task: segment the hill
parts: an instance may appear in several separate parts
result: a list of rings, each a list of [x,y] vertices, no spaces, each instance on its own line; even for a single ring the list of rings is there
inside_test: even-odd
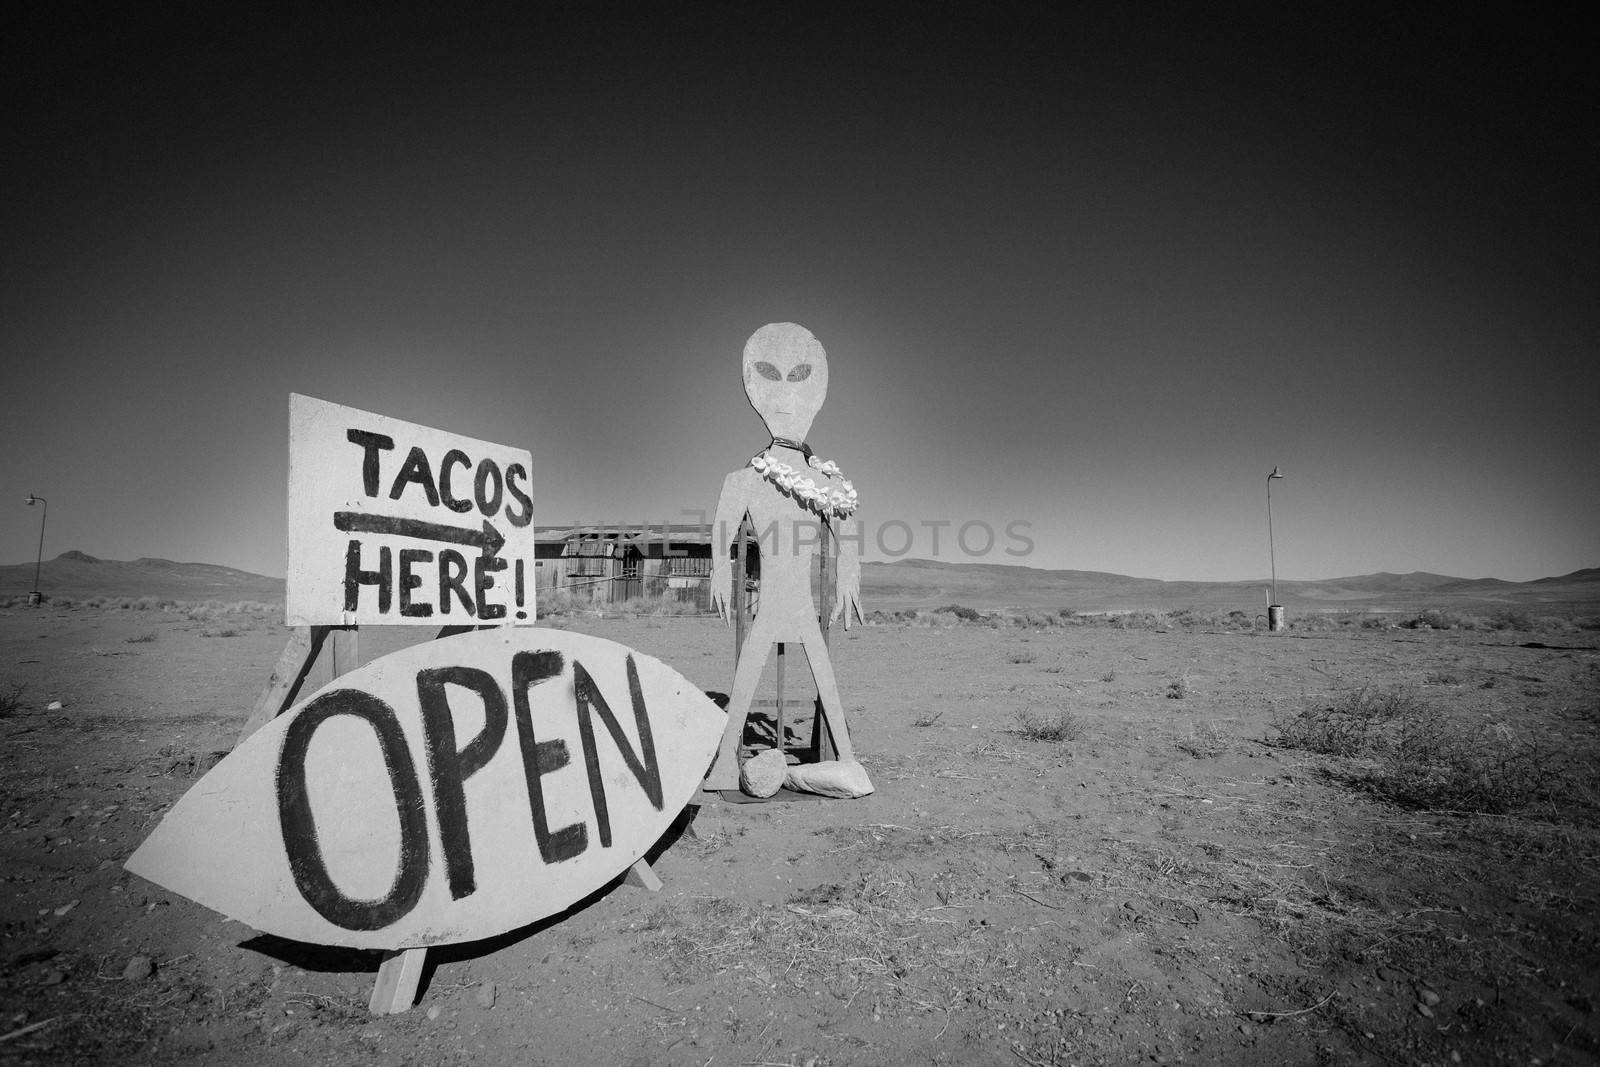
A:
[[[41,564],[38,587],[47,595],[78,597],[97,596],[157,597],[184,600],[254,600],[272,602],[284,600],[284,581],[218,565],[180,562],[155,558],[142,558],[131,561],[103,560],[79,551],[69,551]],[[0,596],[23,595],[33,589],[34,564],[0,565]]]
[[[1040,569],[1017,565],[906,559],[893,561],[862,564],[862,599],[867,610],[926,609],[955,603],[984,610],[1007,607],[1091,612],[1193,609],[1261,612],[1266,602],[1266,580],[1234,582],[1166,581],[1093,571]],[[1466,579],[1424,572],[1371,574],[1310,581],[1278,581],[1278,599],[1291,611],[1418,611],[1429,607],[1479,611],[1530,607],[1600,612],[1600,568],[1587,568],[1570,574],[1519,583],[1490,578]],[[223,566],[148,558],[127,561],[104,560],[71,550],[43,563],[39,583],[45,594],[71,597],[118,596],[282,602],[285,581]],[[0,565],[0,596],[23,595],[33,588],[33,564]]]
[[[954,603],[981,609],[1004,607],[1051,609],[1066,608],[1081,612],[1193,609],[1263,611],[1267,598],[1267,580],[1235,582],[1167,581],[1088,571],[1038,569],[1018,566],[905,559],[889,563],[865,563],[862,568],[863,600],[871,607],[885,610],[935,607]],[[1431,607],[1482,610],[1533,606],[1600,609],[1600,569],[1589,568],[1563,576],[1518,583],[1489,578],[1465,579],[1423,572],[1404,574],[1381,573],[1310,581],[1278,581],[1278,600],[1292,611],[1410,611]]]

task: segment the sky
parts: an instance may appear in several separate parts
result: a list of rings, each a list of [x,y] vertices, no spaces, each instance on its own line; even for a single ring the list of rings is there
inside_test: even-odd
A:
[[[830,392],[808,440],[859,488],[866,559],[926,558],[1104,571],[1166,579],[1323,578],[1391,570],[1524,580],[1600,565],[1600,270],[1600,119],[1592,34],[1544,8],[1411,9],[1318,6],[928,5],[441,5],[422,15],[364,3],[231,11],[233,5],[53,5],[4,17],[5,164],[0,169],[0,563],[32,562],[43,516],[29,492],[50,501],[43,553],[179,559],[284,575],[288,397],[295,392],[531,452],[535,523],[683,523],[714,507],[723,476],[768,443],[739,379],[743,341],[769,321],[804,324],[829,352]]]

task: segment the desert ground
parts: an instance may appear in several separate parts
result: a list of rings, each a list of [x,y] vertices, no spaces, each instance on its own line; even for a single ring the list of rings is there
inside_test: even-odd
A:
[[[660,892],[614,883],[563,915],[494,940],[433,951],[417,1007],[397,1016],[367,1014],[377,956],[277,941],[124,872],[123,860],[235,737],[287,637],[278,608],[249,605],[118,605],[0,608],[0,883],[0,1063],[717,1065],[968,1064],[1571,1064],[1600,1062],[1600,633],[1586,619],[1296,618],[1288,632],[1265,634],[1242,616],[1136,615],[1101,621],[1041,613],[921,612],[835,633],[834,659],[858,752],[878,790],[868,798],[735,804],[713,796],[687,811],[652,854]],[[618,640],[668,663],[709,692],[729,688],[733,637],[717,619],[569,613],[546,623]],[[369,659],[424,636],[391,631],[361,637]]]

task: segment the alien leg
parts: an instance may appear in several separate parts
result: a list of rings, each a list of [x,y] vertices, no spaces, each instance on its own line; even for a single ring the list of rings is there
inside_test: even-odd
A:
[[[854,761],[853,747],[850,738],[843,705],[839,694],[826,643],[822,639],[820,628],[815,618],[808,618],[802,642],[814,678],[829,730],[840,761]]]
[[[728,717],[717,757],[703,787],[708,790],[739,789],[738,749],[749,713],[774,640],[771,622],[763,623],[763,614],[758,614],[745,638],[745,643],[740,652],[733,685],[726,711]]]

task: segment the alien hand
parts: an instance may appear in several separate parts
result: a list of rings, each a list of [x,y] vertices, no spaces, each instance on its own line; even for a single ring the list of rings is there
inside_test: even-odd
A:
[[[730,619],[729,602],[732,586],[732,566],[723,561],[714,561],[709,579],[710,585],[710,607],[726,624]]]
[[[837,583],[833,610],[830,616],[830,621],[838,621],[842,617],[845,630],[850,629],[852,613],[858,621],[864,622],[860,601],[860,591],[859,574],[848,576],[842,572]]]

